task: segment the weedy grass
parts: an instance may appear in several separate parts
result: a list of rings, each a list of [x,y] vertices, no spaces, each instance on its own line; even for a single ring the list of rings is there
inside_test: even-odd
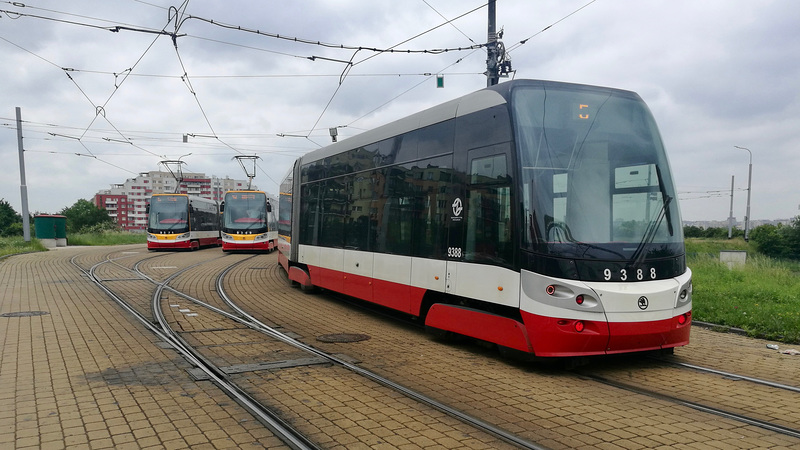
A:
[[[13,237],[0,237],[0,256],[23,253],[32,252],[47,251],[47,249],[38,239],[32,238],[29,242],[25,242],[23,236]]]
[[[747,243],[742,240],[724,240],[686,239],[687,264],[693,271],[693,316],[695,320],[744,329],[749,335],[788,343],[800,343],[800,262],[779,260],[759,254]],[[745,266],[730,268],[719,260],[719,250],[744,250],[748,251]]]
[[[147,242],[147,235],[142,233],[118,232],[114,231],[107,231],[103,232],[88,233],[72,234],[68,234],[67,239],[68,245],[102,246],[109,245],[142,244]]]

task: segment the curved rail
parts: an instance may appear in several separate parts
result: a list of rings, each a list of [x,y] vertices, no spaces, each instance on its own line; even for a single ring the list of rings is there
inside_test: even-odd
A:
[[[246,409],[290,447],[297,450],[317,449],[319,448],[298,431],[289,425],[268,408],[258,402],[228,379],[228,376],[204,358],[168,327],[159,304],[162,293],[172,279],[185,272],[208,261],[189,266],[173,274],[163,282],[158,282],[139,271],[138,267],[141,261],[136,264],[134,269],[142,278],[158,285],[153,295],[153,313],[161,329],[154,324],[107,287],[93,273],[98,266],[115,261],[108,259],[94,265],[87,271],[74,262],[74,256],[71,262],[112,299],[161,340],[168,343],[190,363],[200,369],[219,387],[239,404]]]
[[[409,388],[349,362],[308,345],[281,332],[263,323],[239,307],[226,293],[223,281],[228,272],[238,265],[247,260],[242,260],[230,266],[218,275],[216,282],[217,292],[226,304],[241,316],[240,322],[275,339],[299,349],[315,355],[398,392],[416,401],[420,402],[472,426],[487,432],[507,442],[524,448],[537,450],[545,448],[504,430],[473,416],[444,404]],[[219,309],[211,307],[216,311]],[[205,306],[210,306],[201,302]]]

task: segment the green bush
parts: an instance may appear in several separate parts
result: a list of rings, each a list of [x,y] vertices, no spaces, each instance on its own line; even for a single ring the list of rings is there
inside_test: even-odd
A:
[[[764,225],[757,227],[750,233],[750,238],[758,245],[758,250],[766,255],[778,258],[786,258],[796,260],[800,260],[800,216],[793,218],[790,225],[786,226],[781,224],[775,225]]]

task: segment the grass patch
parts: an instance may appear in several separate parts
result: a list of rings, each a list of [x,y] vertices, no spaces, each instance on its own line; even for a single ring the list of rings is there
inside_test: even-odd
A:
[[[117,232],[113,231],[105,231],[107,232],[91,233],[68,234],[67,239],[68,245],[104,246],[108,245],[143,244],[147,242],[147,235],[143,233]]]
[[[47,249],[37,238],[31,238],[30,242],[25,242],[23,236],[13,237],[0,237],[0,256],[31,252],[47,251]]]
[[[687,239],[687,263],[693,272],[693,317],[697,320],[743,329],[752,336],[790,343],[800,343],[800,263],[774,259],[755,252],[750,245],[742,240],[719,240]],[[719,261],[719,250],[748,250],[746,266],[730,269]]]

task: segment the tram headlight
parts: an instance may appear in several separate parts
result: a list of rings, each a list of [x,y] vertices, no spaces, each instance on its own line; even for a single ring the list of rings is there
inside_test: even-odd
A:
[[[681,304],[691,301],[692,294],[693,288],[692,281],[690,280],[681,287],[678,297],[678,303]]]
[[[254,239],[254,241],[262,241],[267,239],[267,235],[265,232],[264,234],[256,235]]]
[[[177,236],[175,240],[188,239],[190,238],[190,233],[184,233],[182,234]]]
[[[147,238],[150,240],[157,240],[157,238],[154,234],[148,233]]]

